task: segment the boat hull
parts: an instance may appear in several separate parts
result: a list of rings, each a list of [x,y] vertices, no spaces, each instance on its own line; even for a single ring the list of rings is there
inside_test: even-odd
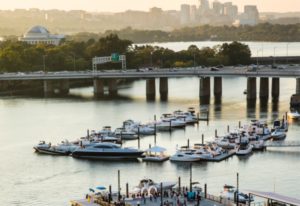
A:
[[[41,154],[56,155],[68,155],[72,152],[67,151],[63,151],[57,150],[50,148],[38,148],[34,147],[35,151]]]
[[[136,159],[142,157],[143,152],[132,152],[128,153],[116,152],[82,152],[76,151],[72,153],[72,156],[75,158],[90,159],[109,160],[113,160],[130,159]]]

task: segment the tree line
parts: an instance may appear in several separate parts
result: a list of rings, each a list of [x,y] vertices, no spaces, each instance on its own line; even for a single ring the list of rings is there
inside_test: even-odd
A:
[[[125,54],[127,61],[127,68],[154,67],[177,67],[204,66],[225,65],[248,64],[250,63],[251,52],[248,46],[244,44],[235,41],[231,43],[227,43],[211,48],[208,47],[202,48],[192,45],[187,49],[176,52],[170,49],[154,46],[140,46],[134,45],[132,41],[125,39],[121,39],[115,34],[109,34],[96,40],[93,37],[86,41],[66,40],[57,46],[42,44],[33,45],[23,42],[10,40],[4,41],[0,43],[0,72],[20,72],[43,71],[55,71],[90,70],[92,67],[92,58],[96,56],[109,56],[113,53]],[[98,69],[121,69],[121,63],[106,63],[108,64],[98,65]]]
[[[194,27],[188,27],[177,29],[171,31],[153,30],[141,30],[133,29],[129,27],[119,30],[108,30],[103,33],[80,33],[67,37],[76,41],[86,41],[91,38],[97,38],[105,36],[109,34],[117,34],[121,38],[130,40],[136,43],[159,42],[193,41],[205,41],[209,40],[218,41],[292,41],[300,41],[300,23],[284,25],[278,24],[263,23],[254,26],[242,25],[238,27],[232,26],[214,26],[206,25]]]

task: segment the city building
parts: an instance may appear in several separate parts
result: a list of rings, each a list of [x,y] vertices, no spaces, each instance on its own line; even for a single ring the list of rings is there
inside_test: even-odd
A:
[[[259,13],[257,7],[254,5],[245,5],[244,8],[244,13],[241,14],[239,20],[239,24],[242,25],[256,25],[258,23],[259,19]]]
[[[197,7],[196,5],[191,5],[190,10],[190,21],[192,22],[196,22],[197,18],[197,10],[198,12]]]
[[[23,41],[28,43],[29,44],[45,44],[58,45],[65,36],[61,34],[55,35],[56,34],[51,34],[45,27],[41,26],[35,26],[31,28],[22,36],[24,37],[19,37],[19,41]]]
[[[223,4],[218,1],[214,1],[212,5],[212,9],[214,14],[218,16],[223,15],[224,11],[224,7]]]
[[[180,23],[184,25],[184,24],[188,24],[190,21],[190,5],[186,4],[182,4],[181,6],[180,15]]]

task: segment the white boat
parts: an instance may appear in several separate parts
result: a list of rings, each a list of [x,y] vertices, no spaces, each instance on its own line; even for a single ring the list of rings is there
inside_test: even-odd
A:
[[[172,161],[183,162],[191,162],[200,161],[201,159],[202,158],[198,155],[195,155],[195,151],[197,150],[187,149],[189,148],[185,149],[182,148],[182,149],[176,151],[176,153],[170,157],[171,162]]]
[[[42,154],[60,155],[68,155],[70,154],[78,148],[80,147],[71,143],[66,140],[67,141],[63,141],[62,143],[55,146],[51,146],[51,145],[49,142],[50,146],[48,147],[40,145],[35,146],[34,149],[38,152]]]
[[[273,128],[274,132],[276,130],[284,132],[287,132],[288,130],[288,122],[284,119],[281,120],[283,121],[277,120],[275,120],[273,124]]]
[[[133,193],[146,194],[153,194],[160,191],[161,187],[161,183],[162,183],[162,189],[167,190],[171,189],[178,183],[176,182],[170,181],[168,182],[164,181],[166,182],[157,183],[153,181],[154,180],[147,178],[143,178],[145,179],[140,180],[139,185],[133,188]]]
[[[265,145],[265,141],[263,140],[253,140],[255,141],[250,141],[250,143],[253,147],[252,150],[264,150],[266,148]]]
[[[133,120],[127,120],[123,122],[123,126],[126,130],[135,132],[137,134],[139,133],[141,135],[154,135],[155,133],[155,129],[147,125],[142,125],[138,122],[134,122]]]
[[[138,137],[134,131],[131,131],[125,128],[117,128],[114,132],[115,136],[121,138],[121,140],[134,140],[138,138]]]
[[[102,128],[103,129],[96,133],[102,136],[113,136],[114,135],[112,131],[111,126],[105,126]]]
[[[288,112],[287,116],[292,119],[295,119],[296,120],[300,118],[300,113],[297,112],[299,111],[290,111],[292,112]]]
[[[224,148],[225,149],[234,149],[236,147],[235,138],[231,138],[231,136],[225,136],[223,137],[219,137],[215,139],[216,144],[220,147]]]
[[[240,144],[237,149],[236,154],[237,155],[241,155],[239,156],[246,155],[250,155],[248,154],[252,153],[253,145],[249,144]]]
[[[49,143],[51,142],[47,143],[44,141],[40,141],[37,145],[33,147],[37,153],[38,152],[39,152],[40,149],[49,149],[51,147],[51,143]]]
[[[161,117],[161,121],[164,122],[165,122],[169,123],[169,127],[174,128],[181,128],[185,127],[186,124],[185,121],[178,119],[171,114],[163,114]]]
[[[177,119],[182,120],[187,124],[191,124],[199,122],[198,121],[197,117],[192,113],[190,112],[184,112],[180,110],[177,110],[173,112],[173,114]]]
[[[102,142],[104,143],[97,143],[87,147],[83,148],[79,148],[75,150],[72,154],[72,156],[76,158],[95,159],[105,159],[112,160],[131,159],[136,159],[143,156],[141,155],[145,152],[143,151],[132,148],[122,148],[120,145],[112,143],[108,143]]]
[[[283,131],[279,129],[275,129],[274,133],[273,131],[271,135],[272,140],[276,141],[285,139],[286,137],[286,133]]]
[[[149,148],[145,153],[145,158],[144,156],[143,161],[160,162],[162,162],[168,160],[170,156],[165,154],[166,149],[162,147],[156,146]]]
[[[224,185],[223,190],[220,194],[221,197],[226,199],[229,200],[236,202],[236,194],[237,192],[234,186],[226,185]],[[239,192],[238,193],[238,197],[239,203],[245,203],[254,201],[253,197],[249,197],[249,195]]]

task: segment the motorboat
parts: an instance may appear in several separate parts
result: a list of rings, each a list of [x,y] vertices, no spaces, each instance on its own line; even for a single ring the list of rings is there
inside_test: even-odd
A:
[[[144,156],[143,161],[160,162],[162,162],[168,160],[170,156],[165,154],[166,149],[162,147],[156,146],[152,147],[150,147],[145,153],[145,158]]]
[[[285,139],[286,137],[286,133],[280,129],[275,129],[274,133],[273,131],[271,135],[272,140],[276,141]]]
[[[111,126],[105,126],[102,128],[103,129],[96,133],[102,136],[114,136],[114,133],[112,131]]]
[[[252,150],[264,150],[266,148],[265,143],[265,141],[263,140],[252,140],[254,141],[250,141],[250,143],[253,147]]]
[[[237,146],[236,145],[235,139],[237,138],[232,138],[232,136],[228,135],[227,136],[219,137],[215,139],[216,144],[220,147],[224,148],[225,149],[233,149]]]
[[[273,123],[273,131],[278,130],[278,131],[287,132],[288,130],[288,123],[283,117],[282,121],[278,120],[275,120]]]
[[[132,131],[137,134],[144,135],[153,135],[155,134],[155,130],[154,128],[147,125],[142,125],[138,122],[134,122],[133,120],[127,120],[123,122],[123,127],[128,131]]]
[[[291,111],[287,113],[287,116],[292,119],[295,119],[296,120],[300,118],[300,113],[297,112],[299,111],[294,110],[296,111]]]
[[[253,145],[249,144],[248,144],[243,143],[239,145],[236,152],[236,155],[242,156],[243,155],[250,155],[248,154],[252,153]]]
[[[114,132],[115,136],[121,138],[121,140],[134,140],[138,138],[137,134],[133,131],[131,131],[125,128],[117,128]]]
[[[75,144],[68,142],[70,141],[64,140],[66,141],[62,141],[62,143],[55,146],[51,146],[51,143],[47,144],[49,145],[48,147],[45,145],[40,145],[40,144],[34,147],[35,151],[42,154],[59,155],[68,155],[70,154],[78,148],[80,146],[74,145]]]
[[[173,187],[178,183],[173,181],[163,182],[157,183],[153,181],[154,180],[147,178],[143,178],[145,179],[140,180],[139,184],[135,187],[133,189],[133,193],[146,194],[153,194],[160,191],[162,184],[162,189],[164,190],[168,190],[173,188]]]
[[[193,114],[195,113],[188,112],[184,112],[180,110],[177,110],[173,112],[173,114],[177,119],[182,120],[187,124],[191,124],[196,123],[198,122],[198,118]]]
[[[44,141],[40,141],[37,145],[33,147],[37,153],[38,152],[39,152],[40,149],[49,149],[51,147],[51,143],[49,143],[51,142],[47,143]]]
[[[72,156],[76,158],[95,159],[108,159],[112,160],[129,159],[136,159],[140,157],[141,157],[144,152],[144,151],[132,148],[123,148],[119,145],[113,143],[104,142],[100,143],[92,144],[91,146],[83,147],[76,149],[72,154]]]
[[[163,114],[161,117],[161,121],[164,122],[169,123],[169,127],[174,128],[181,128],[185,127],[186,123],[184,120],[178,119],[173,115],[171,114]]]
[[[234,186],[228,185],[224,185],[223,190],[220,194],[221,197],[226,199],[229,200],[236,202],[236,196],[237,191]],[[241,192],[238,192],[238,199],[239,203],[243,203],[252,202],[254,201],[253,197]]]
[[[195,154],[196,150],[187,148],[181,147],[181,149],[177,150],[175,154],[170,157],[171,162],[172,161],[183,162],[191,162],[200,161],[201,159],[201,157],[199,155]]]

